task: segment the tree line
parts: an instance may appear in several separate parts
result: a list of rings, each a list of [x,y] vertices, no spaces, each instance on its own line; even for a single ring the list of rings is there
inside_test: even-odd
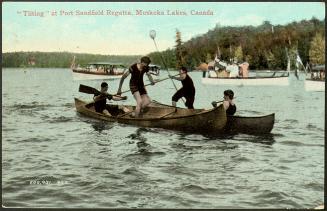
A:
[[[250,69],[255,70],[265,69],[280,70],[285,70],[287,66],[287,53],[291,59],[291,69],[295,68],[296,55],[298,54],[302,60],[303,64],[325,64],[325,20],[319,20],[313,17],[313,19],[294,22],[284,25],[272,25],[269,21],[265,21],[260,25],[256,27],[252,26],[242,26],[238,27],[224,26],[217,24],[215,28],[211,29],[206,33],[192,38],[184,43],[182,40],[182,31],[176,29],[176,45],[172,48],[159,52],[153,52],[147,55],[151,57],[152,63],[171,68],[178,68],[183,65],[193,70],[202,63],[208,63],[214,59],[219,49],[220,55],[220,59],[227,61],[236,58],[238,62],[247,61],[250,65]],[[76,63],[82,66],[91,62],[117,62],[129,65],[138,60],[142,56],[138,55],[125,56],[117,55],[108,55],[62,52],[11,52],[2,54],[2,67],[25,67],[29,66],[40,67],[50,67],[69,68],[74,54],[76,57]]]
[[[133,55],[129,56],[121,55],[112,55],[90,54],[81,53],[59,52],[12,52],[8,53],[2,53],[2,67],[37,67],[44,68],[48,67],[59,68],[70,68],[73,58],[73,56],[76,56],[76,64],[83,66],[91,62],[108,62],[121,63],[125,65],[129,65],[137,61],[142,56],[138,55]]]
[[[313,65],[325,63],[325,20],[319,20],[313,17],[311,20],[304,20],[297,22],[293,22],[286,25],[272,25],[269,21],[265,21],[260,25],[256,27],[252,26],[243,26],[239,27],[221,26],[218,23],[215,28],[210,30],[206,33],[193,38],[184,42],[181,41],[181,32],[176,28],[176,46],[159,53],[155,52],[149,54],[154,62],[163,65],[160,53],[169,68],[177,68],[182,65],[193,69],[203,63],[207,63],[213,60],[219,49],[221,60],[230,61],[236,58],[238,62],[247,61],[250,65],[250,69],[260,70],[261,69],[286,70],[287,64],[287,53],[290,57],[291,61],[291,69],[295,68],[295,64],[297,53],[302,60],[303,64],[309,63]]]

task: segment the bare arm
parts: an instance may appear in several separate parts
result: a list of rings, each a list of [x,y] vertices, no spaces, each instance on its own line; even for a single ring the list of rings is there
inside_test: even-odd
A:
[[[126,77],[127,78],[129,76],[130,72],[128,71],[126,71],[122,76],[120,81],[119,86],[117,93],[117,95],[120,95],[121,94],[121,90],[123,83]]]
[[[113,95],[112,98],[112,100],[117,101],[126,100],[127,98],[127,96],[123,96],[123,97]]]
[[[94,102],[96,102],[104,99],[107,98],[108,94],[101,94],[97,96],[94,96],[93,98]]]
[[[223,105],[225,110],[227,110],[230,104],[228,101],[224,100]]]
[[[178,77],[174,76],[170,76],[170,78],[180,81],[184,80],[186,78],[186,74],[183,74]]]

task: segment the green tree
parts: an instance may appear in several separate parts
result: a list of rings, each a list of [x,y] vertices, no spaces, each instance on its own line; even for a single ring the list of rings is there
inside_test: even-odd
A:
[[[243,52],[242,47],[240,44],[236,49],[234,55],[234,57],[236,57],[238,61],[243,61]]]
[[[176,31],[176,52],[175,50],[176,56],[176,67],[177,69],[181,68],[181,67],[186,65],[185,56],[186,56],[186,52],[184,46],[183,47],[181,37],[181,33],[177,28]]]
[[[310,45],[309,55],[311,63],[314,64],[325,64],[325,38],[322,34],[318,33],[317,33],[311,42]]]

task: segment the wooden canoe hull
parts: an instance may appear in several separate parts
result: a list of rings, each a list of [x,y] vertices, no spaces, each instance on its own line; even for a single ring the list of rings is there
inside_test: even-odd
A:
[[[227,119],[227,123],[225,129],[227,132],[231,133],[235,133],[256,134],[265,134],[270,133],[273,128],[275,120],[275,114],[273,113],[268,115],[262,116],[253,117],[233,116],[228,116]]]
[[[252,117],[238,116],[231,116],[227,115],[227,122],[224,128],[224,132],[227,133],[234,133],[257,134],[266,134],[270,133],[273,128],[275,120],[275,115],[273,112],[272,114],[261,116]],[[153,100],[152,104],[153,106],[172,107],[169,105],[167,105],[159,103]]]
[[[93,103],[87,103],[76,98],[75,99],[75,105],[77,112],[90,117],[107,121],[118,122],[120,123],[133,125],[141,127],[146,127],[161,128],[186,132],[198,133],[213,134],[217,133],[222,134],[227,121],[226,113],[222,105],[212,109],[208,110],[199,109],[195,110],[178,108],[176,113],[174,112],[175,108],[171,107],[167,107],[163,108],[154,106],[155,107],[149,106],[147,110],[144,114],[142,118],[132,118],[127,115],[119,117],[111,117],[94,111]],[[131,110],[136,107],[130,106],[125,106]]]

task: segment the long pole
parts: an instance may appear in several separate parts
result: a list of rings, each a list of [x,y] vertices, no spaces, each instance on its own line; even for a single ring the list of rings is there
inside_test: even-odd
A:
[[[169,76],[171,76],[171,75],[169,71],[165,62],[164,61],[162,54],[160,52],[160,56],[166,70]],[[155,39],[151,37],[153,39],[157,52],[159,53],[157,45]],[[177,92],[177,90],[178,90],[172,78],[171,80]]]
[[[157,81],[154,83],[158,83],[166,80],[170,78],[168,77],[166,78],[164,78]],[[123,91],[122,94],[130,91],[131,90],[125,90],[127,91]],[[153,84],[151,83],[147,84],[144,86],[148,86]],[[175,76],[179,75],[177,74],[175,75],[173,76]]]
[[[170,72],[169,71],[162,55],[159,51],[155,40],[156,33],[155,30],[151,30],[150,33],[150,37],[152,38],[155,45],[155,47],[161,58],[162,62],[163,63],[166,70],[169,76],[171,76]],[[173,84],[176,91],[178,90],[175,84],[173,79],[171,78],[170,78]],[[185,101],[183,97],[182,99],[185,104]]]

